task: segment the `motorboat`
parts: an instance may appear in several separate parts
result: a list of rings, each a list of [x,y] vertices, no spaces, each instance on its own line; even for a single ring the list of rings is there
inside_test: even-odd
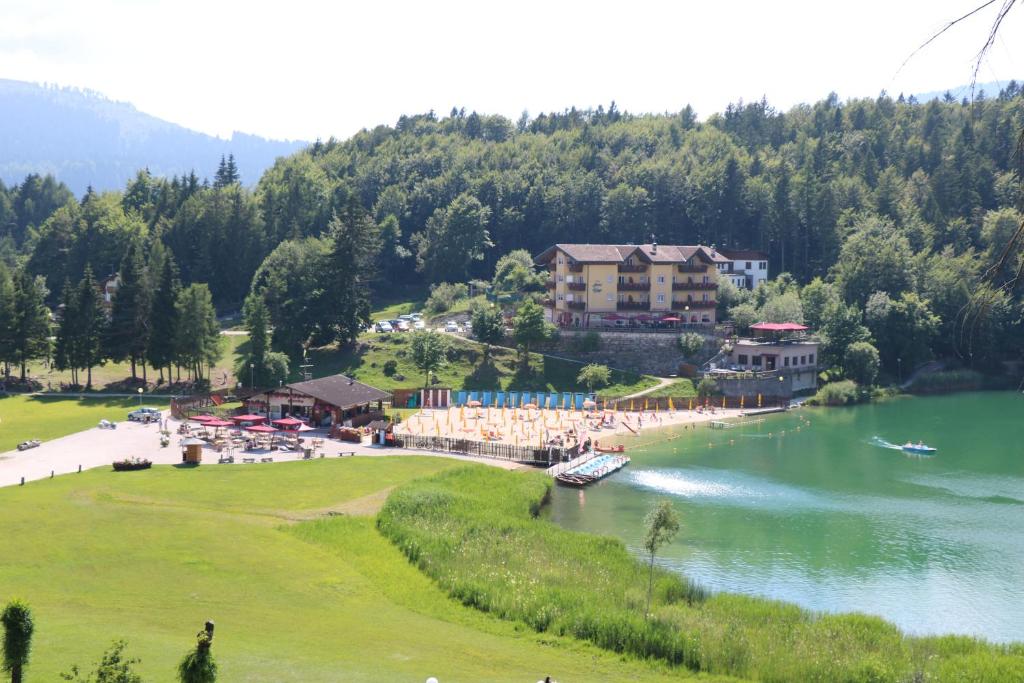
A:
[[[931,454],[937,452],[936,448],[925,445],[921,442],[915,444],[908,442],[901,446],[903,451],[915,453]]]

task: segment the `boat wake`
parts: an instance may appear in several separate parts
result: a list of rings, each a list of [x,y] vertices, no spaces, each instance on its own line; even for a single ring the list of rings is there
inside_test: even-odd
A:
[[[870,444],[877,447],[895,450],[902,451],[902,446],[898,444],[894,444],[878,436],[873,436],[869,441]]]

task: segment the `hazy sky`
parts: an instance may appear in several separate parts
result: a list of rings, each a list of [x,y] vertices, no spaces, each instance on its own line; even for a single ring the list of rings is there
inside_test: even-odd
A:
[[[766,98],[778,108],[818,99],[833,90],[844,98],[936,90],[965,83],[999,2],[931,44],[897,74],[903,60],[938,28],[983,0],[898,0],[675,2],[464,2],[349,2],[185,0],[0,0],[0,77],[86,87],[160,117],[205,132],[226,136],[235,130],[280,138],[347,137],[361,128],[395,121],[401,113],[448,112],[453,105],[509,116],[616,102],[632,112],[677,111],[690,102],[702,118],[734,101]],[[978,77],[979,82],[1024,78],[1024,5],[1013,10]]]

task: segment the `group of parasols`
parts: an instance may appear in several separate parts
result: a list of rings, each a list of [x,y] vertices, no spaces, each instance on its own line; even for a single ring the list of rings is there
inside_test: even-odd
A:
[[[309,431],[315,429],[303,421],[293,417],[286,417],[275,420],[269,420],[266,416],[251,414],[244,414],[224,419],[211,415],[199,415],[189,418],[192,422],[199,423],[202,427],[214,429],[214,439],[218,437],[220,429],[241,427],[250,432],[261,435],[274,435],[279,433],[290,434]]]

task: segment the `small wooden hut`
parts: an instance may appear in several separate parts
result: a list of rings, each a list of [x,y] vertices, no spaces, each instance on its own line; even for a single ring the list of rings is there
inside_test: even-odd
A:
[[[197,465],[201,463],[202,457],[202,449],[206,442],[198,438],[190,437],[181,441],[182,453],[182,462],[189,464],[193,464]]]

